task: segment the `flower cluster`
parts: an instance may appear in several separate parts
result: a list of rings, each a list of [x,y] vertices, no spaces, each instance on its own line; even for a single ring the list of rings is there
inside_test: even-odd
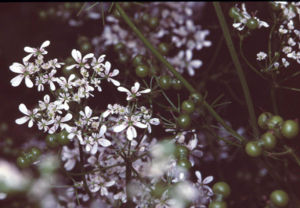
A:
[[[211,45],[211,41],[205,39],[209,34],[209,30],[202,29],[201,26],[196,24],[192,18],[193,12],[193,8],[197,7],[199,9],[202,5],[202,4],[187,2],[173,3],[161,3],[153,2],[147,7],[135,11],[133,17],[134,19],[141,28],[146,31],[146,36],[155,46],[164,41],[161,40],[169,39],[171,41],[168,44],[173,46],[172,51],[172,55],[168,54],[165,54],[168,60],[180,73],[187,72],[190,76],[194,76],[197,69],[199,69],[203,64],[200,59],[193,59],[193,53]],[[119,43],[126,43],[127,54],[131,54],[132,58],[138,54],[147,55],[147,52],[139,40],[125,28],[119,18],[114,14],[106,15],[106,22],[101,37],[93,37],[93,43],[97,51],[103,50],[103,47],[113,46]],[[149,20],[146,20],[146,16],[150,18]]]
[[[68,172],[81,164],[93,171],[84,175],[84,180],[78,181],[74,185],[74,189],[86,191],[85,184],[91,193],[109,201],[111,205],[120,201],[124,203],[128,201],[125,188],[126,169],[125,165],[129,159],[132,163],[132,168],[139,174],[149,180],[148,186],[156,187],[158,180],[171,180],[176,194],[165,193],[161,197],[169,200],[173,207],[178,204],[177,208],[185,200],[195,201],[198,193],[202,193],[201,198],[207,197],[198,189],[207,188],[184,181],[188,179],[186,171],[178,166],[178,161],[171,157],[165,159],[161,159],[167,167],[159,174],[155,174],[162,163],[156,164],[159,159],[143,153],[150,151],[157,143],[157,139],[151,138],[152,126],[160,125],[160,119],[153,117],[153,111],[144,106],[139,106],[137,102],[142,95],[151,93],[151,89],[142,89],[138,81],[129,89],[121,85],[115,77],[120,73],[118,69],[111,70],[111,63],[105,60],[105,54],[97,58],[91,53],[83,56],[80,51],[73,49],[71,53],[75,63],[65,67],[70,70],[75,69],[80,72],[69,75],[69,77],[59,76],[61,67],[64,63],[58,63],[57,59],[45,61],[46,47],[50,45],[50,41],[45,41],[40,48],[24,47],[25,52],[30,53],[22,59],[24,64],[14,63],[9,67],[11,71],[21,74],[11,80],[11,84],[16,87],[25,79],[26,86],[31,88],[36,85],[38,91],[45,91],[49,88],[50,94],[45,94],[43,100],[39,100],[37,106],[30,111],[23,102],[19,106],[19,110],[25,115],[15,120],[17,124],[25,124],[27,121],[30,128],[36,125],[38,129],[48,134],[56,134],[61,131],[67,132],[67,138],[74,142],[69,146],[63,146],[61,153],[61,159],[64,163],[64,167]],[[104,80],[114,85],[120,93],[126,93],[127,107],[119,104],[108,104],[107,109],[101,112],[93,111],[85,101],[89,98],[95,96],[95,89],[102,93],[100,83]],[[150,203],[158,207],[163,201],[153,198],[151,188],[143,192],[144,199],[151,197]],[[183,186],[190,190],[191,195],[178,199],[179,186]],[[137,195],[132,200],[140,207],[147,202]],[[83,193],[82,200],[86,201],[90,199],[89,195]],[[83,153],[88,155],[87,161],[80,161]],[[144,133],[139,138],[138,133],[141,129]],[[126,153],[126,147],[135,151]],[[132,179],[131,183],[135,180],[144,186],[138,179]],[[198,203],[207,204],[207,200]],[[31,80],[38,80],[34,85]],[[180,181],[180,185],[174,185]]]

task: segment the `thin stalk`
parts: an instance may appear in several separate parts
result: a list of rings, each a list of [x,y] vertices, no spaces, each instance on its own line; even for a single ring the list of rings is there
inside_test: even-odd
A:
[[[284,149],[285,147],[286,151],[290,151],[291,156],[294,158],[296,163],[300,166],[300,158],[295,154],[294,150],[286,145],[284,145]]]
[[[83,160],[84,162],[83,153],[82,147],[80,144],[79,148],[80,164],[81,171],[84,172],[84,171]],[[83,184],[85,190],[88,194],[90,198],[92,198],[92,194],[89,189],[87,183],[85,176],[85,175],[82,176]]]
[[[254,72],[263,79],[267,79],[251,64],[245,56],[243,52],[242,41],[241,37],[240,39],[240,45],[239,43],[240,50],[240,54],[242,58],[252,71]]]
[[[157,59],[161,61],[176,78],[181,81],[186,88],[192,93],[193,93],[197,92],[195,88],[185,79],[181,76],[171,64],[161,55],[158,51],[145,37],[140,31],[134,24],[125,12],[118,3],[114,3],[116,4],[116,8],[119,12],[121,16],[128,25],[133,31],[153,54]],[[207,108],[208,112],[230,133],[241,142],[245,141],[245,139],[225,123],[225,122],[215,111],[204,99],[203,104],[205,108]]]
[[[283,86],[278,86],[278,88],[285,89],[293,91],[300,92],[300,89],[296,88],[289,87]]]
[[[258,128],[256,122],[256,118],[253,104],[249,90],[245,76],[240,63],[235,49],[233,44],[227,24],[225,20],[225,18],[221,9],[220,3],[216,2],[213,2],[218,18],[220,24],[226,41],[226,43],[229,49],[230,54],[234,63],[243,90],[246,101],[249,114],[250,118],[250,123],[255,136],[258,136],[259,133]]]
[[[273,109],[274,113],[278,115],[279,113],[278,112],[278,108],[276,100],[276,94],[275,89],[272,85],[271,88],[271,99],[273,107]]]

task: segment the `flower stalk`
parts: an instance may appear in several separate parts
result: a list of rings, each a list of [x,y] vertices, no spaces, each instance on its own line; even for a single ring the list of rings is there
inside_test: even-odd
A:
[[[217,15],[220,24],[226,41],[226,43],[229,49],[230,54],[236,69],[244,94],[250,118],[250,123],[255,136],[258,136],[259,134],[258,128],[256,122],[256,118],[253,104],[249,89],[247,83],[245,76],[240,63],[235,49],[233,44],[227,24],[221,8],[220,3],[216,2],[213,2]]]

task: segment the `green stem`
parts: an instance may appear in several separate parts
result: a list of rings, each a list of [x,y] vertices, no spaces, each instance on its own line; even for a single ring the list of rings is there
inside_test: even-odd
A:
[[[240,45],[239,43],[240,50],[240,54],[242,58],[252,71],[254,72],[263,79],[267,79],[251,64],[245,56],[243,52],[242,41],[243,41],[240,37]]]
[[[276,93],[275,95],[276,92],[274,87],[273,86],[272,84],[271,87],[271,97],[273,108],[274,113],[278,115],[279,114],[278,109],[277,103],[276,100]]]
[[[117,2],[116,4],[116,8],[119,12],[121,16],[124,20],[129,26],[136,34],[150,51],[152,52],[154,56],[158,59],[167,67],[169,71],[171,71],[176,78],[181,81],[186,88],[192,93],[193,93],[197,92],[195,88],[177,72],[175,68],[161,55],[158,51],[144,36],[127,15],[125,12]],[[245,140],[245,139],[225,123],[225,122],[214,110],[204,99],[203,103],[204,107],[206,107],[210,114],[229,132],[236,138],[241,142]]]
[[[256,122],[256,118],[253,103],[250,94],[246,79],[240,63],[236,52],[233,44],[227,24],[225,20],[225,18],[221,9],[220,3],[216,2],[213,2],[219,21],[220,24],[228,47],[238,75],[244,93],[250,118],[250,123],[255,136],[258,136],[259,132],[258,133],[258,128]]]
[[[284,148],[288,151],[290,151],[291,156],[295,159],[296,163],[300,166],[300,158],[295,154],[294,150],[286,145],[284,145]]]
[[[79,148],[80,164],[81,172],[85,172],[84,171],[83,160],[84,162],[83,153],[82,147],[80,144]],[[82,175],[83,185],[85,190],[88,194],[90,198],[94,198],[92,196],[92,194],[89,189],[87,183],[85,176],[86,175]]]

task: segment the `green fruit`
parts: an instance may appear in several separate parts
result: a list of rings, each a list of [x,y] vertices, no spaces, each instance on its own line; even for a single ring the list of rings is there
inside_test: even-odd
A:
[[[30,150],[32,157],[33,161],[36,161],[41,154],[41,150],[40,149],[36,147],[32,147]]]
[[[280,127],[282,125],[283,121],[282,117],[277,115],[275,115],[271,117],[267,122],[268,129],[272,130],[273,129]]]
[[[181,159],[177,161],[177,166],[181,167],[187,170],[191,168],[191,164],[189,160],[187,159]]]
[[[189,115],[187,114],[182,114],[177,118],[177,122],[179,127],[184,129],[188,128],[191,124],[191,119]]]
[[[190,95],[190,99],[196,104],[199,104],[203,99],[202,95],[199,93],[193,93]]]
[[[137,76],[141,78],[144,78],[148,76],[149,72],[149,68],[145,65],[140,65],[136,67],[135,71]]]
[[[159,52],[163,55],[167,55],[169,51],[169,46],[165,43],[160,43],[158,46],[158,48]]]
[[[193,111],[194,113],[195,107],[194,103],[190,100],[186,100],[182,103],[181,107],[182,111],[186,113],[191,114]]]
[[[299,126],[298,122],[297,122],[293,120],[287,120],[283,122],[281,130],[282,135],[286,138],[290,139],[294,138],[298,135],[299,131]]]
[[[50,148],[54,148],[58,146],[59,145],[58,140],[58,135],[56,134],[50,134],[48,135],[47,135],[46,139],[46,143]]]
[[[256,157],[260,156],[262,152],[262,148],[256,143],[258,142],[250,141],[252,142],[248,142],[245,147],[245,150],[248,155],[252,157]]]
[[[114,50],[117,52],[119,52],[125,48],[124,44],[120,42],[114,45]]]
[[[172,81],[172,85],[173,89],[178,90],[180,90],[182,88],[182,84],[180,80],[176,79],[173,79]]]
[[[258,26],[258,21],[256,19],[252,18],[248,19],[246,24],[249,29],[252,30],[256,29]]]
[[[241,18],[241,14],[240,13],[236,7],[231,7],[229,11],[229,16],[233,19],[235,20],[239,20]]]
[[[153,29],[154,29],[158,26],[159,22],[157,17],[151,17],[148,22],[150,28]]]
[[[86,42],[80,45],[80,47],[81,51],[85,53],[89,52],[91,49],[91,44],[88,42]]]
[[[215,194],[219,194],[223,196],[225,198],[226,198],[230,195],[231,191],[231,189],[229,185],[225,182],[218,182],[213,185],[213,190]]]
[[[209,208],[227,208],[227,203],[223,201],[213,201],[209,204]]]
[[[68,138],[68,134],[69,136],[68,132],[64,131],[61,131],[57,137],[57,142],[61,145],[66,145],[70,143],[70,140]]]
[[[144,60],[144,56],[139,54],[137,55],[133,58],[132,64],[133,62],[133,66],[138,67],[136,66],[143,65]]]
[[[23,168],[29,167],[30,163],[31,164],[29,160],[28,159],[23,157],[24,156],[19,156],[17,159],[17,163],[18,167]]]
[[[272,115],[272,114],[268,112],[265,112],[261,114],[260,115],[258,118],[258,123],[259,127],[263,129],[267,129],[268,128],[267,123],[270,117],[271,119]]]
[[[162,75],[164,76],[160,76],[159,80],[159,84],[162,89],[167,90],[169,89],[172,83],[172,81],[170,77],[166,75]]]
[[[279,207],[285,207],[289,202],[289,197],[287,193],[285,191],[281,190],[276,190],[272,192],[270,196],[271,202],[275,205]]]
[[[267,133],[264,133],[261,137],[263,147],[268,150],[272,150],[276,145],[277,141],[275,136],[270,132],[265,132]]]
[[[181,159],[188,158],[189,152],[188,148],[182,145],[177,145],[175,152],[175,154],[176,158],[180,160]]]
[[[124,64],[128,62],[129,58],[127,54],[125,53],[119,53],[119,61]]]

